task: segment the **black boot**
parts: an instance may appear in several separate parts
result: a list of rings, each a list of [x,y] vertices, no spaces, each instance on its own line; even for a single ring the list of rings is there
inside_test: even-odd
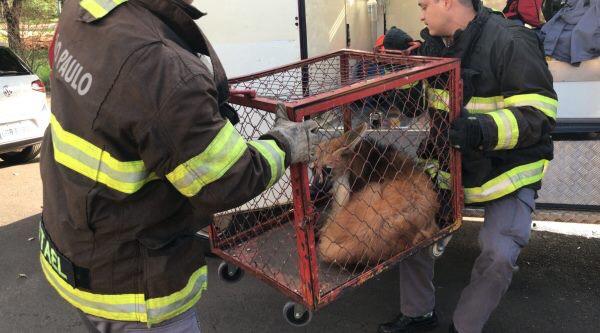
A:
[[[435,311],[430,312],[432,313],[417,317],[410,317],[406,316],[401,313],[392,321],[387,323],[382,324],[379,326],[378,333],[400,333],[409,332],[428,331],[433,329],[438,326],[438,320]]]

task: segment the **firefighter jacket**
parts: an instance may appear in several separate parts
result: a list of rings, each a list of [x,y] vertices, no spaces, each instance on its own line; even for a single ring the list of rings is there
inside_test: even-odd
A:
[[[41,166],[44,194],[44,208],[40,228],[42,269],[48,281],[64,299],[87,314],[114,320],[144,322],[152,325],[174,317],[192,307],[206,288],[207,272],[201,244],[194,233],[208,224],[213,213],[236,207],[256,196],[278,180],[285,170],[285,152],[272,140],[245,141],[220,111],[228,97],[228,87],[223,69],[212,48],[194,21],[203,14],[179,0],[84,0],[66,2],[60,21],[54,52],[51,126],[45,133]]]
[[[447,46],[440,37],[432,37],[425,28],[422,32],[423,44],[419,49],[420,55],[461,59],[461,74],[463,85],[464,116],[473,116],[479,118],[483,133],[483,143],[479,150],[463,152],[463,183],[466,203],[479,203],[495,200],[524,187],[538,190],[549,162],[553,157],[553,145],[550,133],[555,125],[558,103],[556,94],[553,89],[553,81],[537,38],[530,30],[502,17],[482,6],[477,6],[477,17],[464,29],[455,34],[453,43]],[[422,90],[411,88],[410,94],[424,94],[433,124],[428,139],[423,141],[419,150],[422,159],[434,156],[448,156],[449,148],[447,140],[449,95],[447,80],[434,78],[424,82]],[[441,188],[448,188],[449,178],[447,163],[442,163],[436,173],[437,182]]]

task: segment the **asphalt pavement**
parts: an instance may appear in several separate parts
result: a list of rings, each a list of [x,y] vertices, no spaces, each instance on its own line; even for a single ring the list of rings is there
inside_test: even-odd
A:
[[[534,231],[530,244],[523,252],[518,263],[520,267],[506,296],[487,324],[484,332],[600,332],[600,240]],[[287,300],[279,292],[248,274],[237,284],[226,284],[215,275],[219,260],[209,259],[209,287],[197,306],[202,332],[375,332],[378,324],[393,317],[399,309],[398,275],[395,267],[343,296],[335,302],[314,314],[312,322],[304,328],[290,327],[282,317],[282,308]],[[44,280],[38,260],[37,225],[39,214],[0,227],[0,328],[0,332],[85,332],[77,313],[54,292]],[[476,234],[482,224],[468,221],[454,238],[436,267],[437,309],[442,324],[435,332],[445,332],[461,290],[468,281],[471,265],[478,253]]]

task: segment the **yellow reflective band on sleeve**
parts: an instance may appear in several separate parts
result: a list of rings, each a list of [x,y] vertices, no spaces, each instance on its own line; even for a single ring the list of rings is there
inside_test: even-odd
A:
[[[449,107],[450,99],[448,91],[442,89],[438,89],[427,87],[426,92],[429,107],[442,111],[449,112],[450,108]]]
[[[494,96],[490,97],[472,97],[466,105],[466,109],[471,113],[476,114],[481,113],[485,113],[499,110],[504,108],[504,98],[501,96]]]
[[[516,95],[506,98],[505,99],[505,108],[512,107],[531,106],[536,108],[542,112],[549,117],[554,119],[557,117],[558,103],[556,99],[551,98],[538,94],[525,94],[521,95]]]
[[[397,89],[401,89],[403,90],[412,88],[416,86],[421,82],[417,81],[409,84],[404,85]]]
[[[517,145],[519,137],[519,130],[518,126],[517,121],[514,115],[509,109],[504,109],[493,112],[485,113],[492,117],[498,129],[498,141],[496,146],[493,150],[512,149]]]
[[[451,174],[448,172],[442,171],[440,170],[437,175],[436,182],[437,185],[440,189],[451,190],[451,179],[452,181]]]
[[[438,188],[447,190],[451,190],[451,174],[448,172],[440,170],[439,161],[432,159],[424,159],[418,158],[417,161],[423,169],[425,173],[427,173],[434,182]]]
[[[111,11],[119,5],[127,1],[128,0],[81,0],[79,5],[92,15],[95,19],[101,18],[107,15]]]
[[[63,129],[63,128],[52,113],[50,117],[50,122],[55,161],[72,170],[92,180],[103,184],[110,188],[126,194],[131,194],[136,192],[147,183],[158,178],[155,174],[147,172],[143,161],[134,161],[122,162],[112,157],[110,153],[75,135]]]
[[[194,306],[200,298],[203,291],[207,289],[207,266],[203,266],[192,274],[184,288],[164,297],[145,299],[144,294],[118,294],[114,295],[98,294],[81,290],[74,288],[58,276],[58,275],[40,253],[40,260],[43,272],[50,285],[68,302],[85,313],[112,320],[125,321],[134,321],[146,323],[152,325],[173,318]]]
[[[270,166],[271,173],[271,177],[269,182],[267,188],[269,188],[282,177],[283,173],[285,169],[285,152],[281,150],[274,140],[258,140],[249,142],[248,144],[255,148],[267,161]]]
[[[174,186],[178,191],[187,197],[192,197],[199,193],[204,187],[218,180],[242,157],[247,148],[247,143],[240,135],[231,123],[228,120],[226,123],[209,145],[203,152],[178,166],[171,172],[166,177]]]
[[[540,160],[540,161],[520,166],[513,169],[487,182],[480,187],[464,189],[465,199],[465,203],[474,203],[491,201],[502,197],[528,185],[533,184],[542,180],[549,164],[549,160]]]

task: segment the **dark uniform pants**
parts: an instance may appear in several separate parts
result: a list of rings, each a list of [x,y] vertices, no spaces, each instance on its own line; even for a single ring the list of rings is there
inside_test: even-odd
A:
[[[144,323],[136,322],[117,321],[96,317],[79,311],[81,317],[86,327],[90,333],[124,333],[128,332],[151,333],[200,333],[200,329],[198,323],[195,309],[192,308],[182,314],[149,328]]]
[[[513,273],[517,270],[516,261],[521,250],[528,243],[531,231],[532,213],[535,207],[534,197],[535,191],[528,189],[522,189],[514,194],[490,203],[485,206],[485,217],[483,226],[479,234],[479,242],[481,253],[475,262],[471,275],[471,280],[467,287],[463,290],[453,316],[453,322],[458,331],[462,333],[481,332],[491,313],[495,309],[511,283]],[[433,310],[435,305],[435,288],[432,283],[434,272],[434,261],[429,254],[429,249],[425,249],[400,263],[400,278],[401,310],[403,314],[414,317],[423,315]]]

